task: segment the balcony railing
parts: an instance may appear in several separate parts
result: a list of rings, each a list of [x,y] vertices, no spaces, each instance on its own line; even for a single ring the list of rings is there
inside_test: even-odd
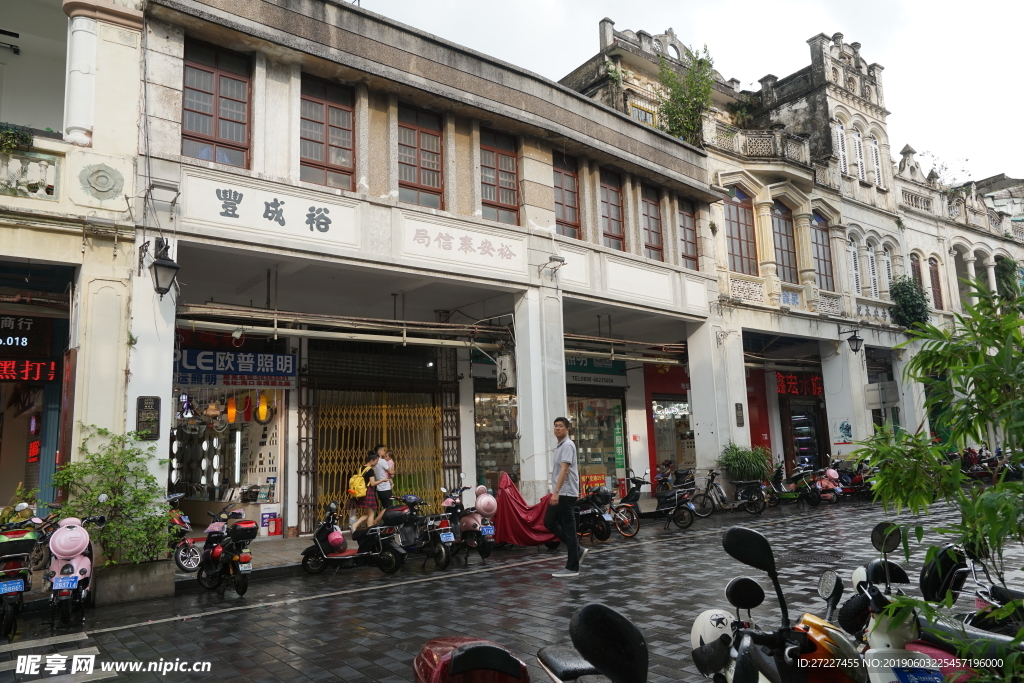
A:
[[[8,196],[40,199],[50,201],[59,201],[59,185],[61,157],[44,153],[15,151],[7,155],[0,154],[0,196]]]
[[[902,203],[912,208],[928,212],[932,212],[932,201],[930,198],[915,194],[906,190],[903,190],[902,195]]]
[[[781,130],[746,130],[720,122],[708,114],[704,119],[703,130],[705,144],[730,152],[754,158],[782,158],[804,164],[810,164],[810,153],[808,140],[798,136],[789,134]]]

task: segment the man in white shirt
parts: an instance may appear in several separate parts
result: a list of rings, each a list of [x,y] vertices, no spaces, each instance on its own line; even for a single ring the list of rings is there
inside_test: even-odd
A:
[[[381,507],[381,511],[375,523],[379,523],[392,500],[392,483],[389,468],[390,466],[385,458],[387,447],[380,444],[374,449],[379,457],[377,463],[374,467],[374,478],[379,482],[376,486],[376,495]]]
[[[554,420],[554,434],[558,440],[553,459],[553,467],[550,480],[552,491],[545,517],[545,526],[566,545],[568,551],[566,568],[551,575],[557,578],[566,578],[578,576],[579,566],[588,549],[584,549],[580,552],[577,535],[574,505],[580,494],[580,485],[576,444],[569,438],[570,421],[564,417],[559,417]]]

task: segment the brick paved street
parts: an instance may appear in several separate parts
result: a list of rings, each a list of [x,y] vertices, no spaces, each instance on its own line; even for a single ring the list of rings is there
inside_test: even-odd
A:
[[[486,562],[474,555],[466,565],[461,558],[445,573],[412,559],[400,573],[388,578],[372,567],[313,576],[291,576],[253,582],[244,599],[229,591],[223,600],[213,593],[190,592],[168,600],[99,609],[88,615],[84,631],[58,627],[53,640],[41,614],[26,615],[13,644],[0,646],[0,682],[14,681],[13,660],[19,654],[96,653],[99,661],[211,660],[210,674],[118,674],[117,679],[136,681],[218,679],[225,683],[334,680],[397,683],[412,680],[411,661],[425,639],[452,634],[480,635],[504,644],[529,663],[533,681],[548,680],[536,664],[535,652],[545,645],[568,640],[567,623],[575,608],[595,600],[622,610],[645,632],[651,651],[651,683],[700,680],[689,657],[689,631],[693,618],[703,609],[726,605],[721,593],[730,577],[749,574],[771,591],[765,578],[727,557],[719,544],[723,527],[738,523],[760,529],[773,543],[791,612],[822,611],[815,591],[817,575],[825,568],[837,568],[845,579],[856,565],[874,556],[867,533],[884,515],[879,506],[845,504],[805,511],[790,507],[768,511],[760,520],[742,513],[718,514],[684,531],[663,529],[660,520],[644,520],[640,535],[628,541],[615,536],[589,553],[579,579],[555,580],[549,574],[562,566],[563,555],[535,549],[495,552]],[[771,595],[755,615],[765,626],[778,624],[777,603]],[[950,518],[950,513],[938,507],[924,524],[932,526]],[[41,677],[53,681],[99,680],[110,673],[84,678]],[[920,566],[918,553],[908,567],[914,579]]]

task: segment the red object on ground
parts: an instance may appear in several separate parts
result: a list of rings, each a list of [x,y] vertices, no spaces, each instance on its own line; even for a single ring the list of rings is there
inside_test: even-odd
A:
[[[495,528],[494,542],[526,546],[536,546],[560,540],[544,526],[544,518],[550,494],[544,496],[537,505],[528,506],[513,482],[507,473],[503,472],[500,479],[497,500],[497,511],[490,520]]]
[[[430,640],[423,645],[413,662],[414,675],[416,683],[529,683],[530,679],[526,665],[509,651],[494,642],[474,637],[460,636],[450,636]],[[457,661],[461,654],[463,661]]]

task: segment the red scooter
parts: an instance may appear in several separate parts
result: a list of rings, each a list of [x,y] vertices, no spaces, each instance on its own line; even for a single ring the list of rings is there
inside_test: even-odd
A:
[[[175,563],[183,572],[192,573],[198,570],[202,560],[202,552],[195,544],[194,539],[188,538],[188,534],[192,531],[189,517],[181,513],[179,509],[179,501],[186,494],[182,493],[168,495],[166,499],[170,506],[170,515],[171,529],[173,537],[171,543]]]
[[[434,639],[425,643],[414,660],[413,666],[416,683],[529,683],[530,679],[525,663],[510,652],[493,642],[478,638],[462,636],[453,636]]]

